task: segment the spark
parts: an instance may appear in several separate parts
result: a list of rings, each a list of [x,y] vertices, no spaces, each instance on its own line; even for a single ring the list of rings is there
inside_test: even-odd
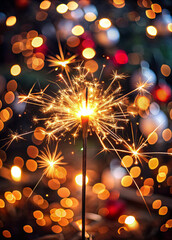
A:
[[[60,41],[61,40],[58,40],[58,44],[60,55],[57,54],[55,57],[51,56],[50,56],[48,60],[50,63],[49,67],[50,66],[51,67],[55,67],[55,71],[56,70],[60,67],[63,71],[63,68],[66,72],[67,75],[69,71],[69,67],[68,65],[74,62],[75,62],[76,55],[74,55],[67,59],[65,59],[64,55]]]
[[[8,137],[5,138],[0,140],[1,141],[5,141],[5,144],[0,148],[2,148],[6,147],[6,151],[14,141],[18,142],[20,140],[24,140],[24,137],[23,136],[27,135],[34,132],[34,131],[27,132],[25,133],[19,134],[16,132],[12,132],[12,130]]]
[[[152,86],[152,82],[151,84],[149,77],[148,80],[147,80],[143,82],[144,81],[139,81],[136,85],[139,90],[141,93],[145,93],[145,92],[149,94],[151,93],[146,89],[148,89]]]
[[[121,73],[122,74],[118,74],[117,70],[115,71],[113,71],[112,75],[112,79],[116,80],[119,79],[124,79],[129,76],[126,76],[128,75]]]
[[[50,56],[48,60],[50,62],[50,66],[53,67],[57,67],[54,69],[58,69],[58,67],[62,67],[60,68],[64,69],[62,68],[67,69],[69,70],[69,66],[68,65],[74,62],[76,57],[75,55],[74,55],[67,59],[62,58],[58,55],[55,56],[57,57],[54,57]]]
[[[124,139],[121,137],[123,145],[124,148],[125,146],[125,149],[115,149],[115,151],[124,153],[131,154],[132,158],[133,156],[135,160],[135,164],[138,164],[138,160],[142,165],[142,160],[146,162],[150,161],[148,159],[150,155],[168,155],[168,156],[172,155],[171,153],[165,152],[152,152],[144,151],[144,148],[148,146],[148,141],[151,137],[158,129],[163,123],[162,123],[157,127],[150,133],[146,139],[141,135],[139,139],[136,143],[136,138],[137,139],[134,135],[133,126],[131,123],[131,131],[132,139],[132,143],[130,144]],[[109,149],[110,151],[114,151],[114,149]]]
[[[40,168],[45,168],[44,170],[44,174],[42,175],[46,175],[48,177],[54,177],[55,171],[55,170],[59,164],[65,164],[60,161],[64,159],[61,152],[57,152],[58,145],[56,145],[56,147],[54,151],[52,153],[48,146],[45,148],[43,149],[45,150],[40,152],[42,153],[38,156],[40,159],[39,161],[38,159],[39,167]]]
[[[40,151],[40,155],[38,155],[38,156],[40,160],[38,160],[39,168],[45,168],[43,172],[43,173],[33,189],[28,197],[28,199],[30,198],[37,187],[45,175],[48,177],[52,177],[52,179],[55,175],[56,170],[58,166],[59,165],[66,164],[61,162],[64,158],[62,155],[62,153],[57,151],[58,147],[58,144],[56,144],[56,146],[53,152],[50,150],[49,146],[45,147],[43,151]]]

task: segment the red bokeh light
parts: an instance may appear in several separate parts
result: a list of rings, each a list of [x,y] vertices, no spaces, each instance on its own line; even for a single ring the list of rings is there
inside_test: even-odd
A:
[[[171,88],[167,85],[162,85],[157,89],[155,91],[155,96],[158,101],[162,102],[166,102],[170,99],[171,95]]]
[[[107,208],[109,213],[108,213],[107,217],[112,219],[117,218],[125,211],[126,206],[124,202],[120,201],[109,200],[107,203]]]
[[[95,44],[93,40],[91,39],[85,39],[84,41],[83,39],[82,45],[84,49],[87,48],[94,48],[95,46]]]
[[[117,50],[114,57],[115,63],[122,65],[122,64],[126,64],[128,61],[128,57],[125,51],[123,50]]]
[[[25,8],[30,4],[30,0],[15,0],[15,3],[17,7],[21,8]]]
[[[45,44],[41,45],[40,47],[36,48],[35,49],[35,50],[36,53],[40,52],[44,54],[45,55],[47,53],[48,49],[47,45]]]

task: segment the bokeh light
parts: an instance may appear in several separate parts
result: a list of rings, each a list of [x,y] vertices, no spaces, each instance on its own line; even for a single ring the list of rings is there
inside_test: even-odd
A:
[[[40,7],[42,10],[46,10],[50,8],[51,4],[51,2],[47,0],[45,0],[40,3]]]
[[[15,25],[15,24],[17,20],[15,16],[12,16],[8,17],[6,21],[6,25],[11,27],[11,26]]]
[[[129,225],[134,223],[135,219],[135,217],[133,216],[127,216],[125,220],[125,224]]]
[[[116,63],[122,65],[122,64],[126,64],[128,61],[128,57],[125,51],[123,50],[117,50],[114,57]]]
[[[16,64],[12,66],[10,70],[11,75],[16,76],[20,74],[21,72],[21,67],[17,64]]]
[[[127,155],[123,157],[121,163],[121,165],[128,168],[129,167],[133,164],[133,158],[129,155]]]
[[[96,53],[94,49],[90,48],[85,48],[82,53],[83,57],[87,59],[91,59],[94,58],[94,57]]]
[[[70,11],[76,10],[78,7],[78,3],[74,1],[69,1],[71,2],[68,2],[67,6]]]
[[[68,6],[67,5],[62,3],[63,4],[58,5],[56,9],[57,12],[61,14],[63,14],[67,12],[68,10]]]
[[[43,39],[40,37],[35,37],[34,39],[33,37],[32,43],[31,41],[32,46],[36,48],[41,46],[43,43]]]
[[[74,36],[79,36],[83,34],[84,33],[84,29],[81,25],[77,25],[73,27],[72,30],[72,34],[76,35]]]
[[[82,186],[82,174],[78,174],[75,178],[75,181],[77,185]],[[87,184],[89,180],[87,175],[86,177],[86,184]]]
[[[146,29],[147,32],[150,36],[155,37],[157,35],[157,31],[156,27],[152,26],[148,26]]]
[[[162,12],[162,8],[161,7],[158,3],[153,3],[155,4],[151,4],[151,6],[152,10],[156,13],[161,13]]]
[[[151,158],[148,163],[150,169],[152,169],[152,170],[158,167],[159,163],[159,162],[158,158]]]
[[[12,166],[11,171],[11,176],[13,180],[18,182],[19,181],[21,180],[21,169],[17,166]]]
[[[124,176],[121,181],[121,185],[124,187],[127,187],[131,186],[131,185],[133,181],[131,177],[132,176]]]
[[[103,18],[99,20],[99,27],[102,29],[106,29],[110,28],[111,24],[112,24],[110,20],[110,19],[107,18]]]
[[[29,225],[25,225],[24,227],[23,225],[23,230],[27,233],[32,233],[33,232],[33,228]]]

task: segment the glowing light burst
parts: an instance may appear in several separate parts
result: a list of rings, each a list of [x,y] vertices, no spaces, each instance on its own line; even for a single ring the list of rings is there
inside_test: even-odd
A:
[[[69,66],[68,65],[74,62],[75,62],[76,55],[74,55],[67,59],[65,59],[63,51],[61,45],[60,41],[58,41],[58,43],[60,55],[56,55],[55,57],[51,56],[50,56],[48,60],[50,63],[50,67],[55,67],[55,69],[56,71],[59,67],[63,69],[62,70],[64,69],[66,73],[67,74],[69,70]]]
[[[1,141],[5,141],[5,143],[0,149],[6,147],[6,151],[14,141],[18,142],[20,140],[24,140],[24,137],[22,137],[31,133],[33,133],[33,131],[28,132],[20,134],[19,134],[16,132],[9,131],[11,132],[8,137],[5,138],[0,140]]]
[[[48,145],[44,150],[45,151],[41,151],[41,155],[40,153],[39,158],[41,160],[38,160],[39,166],[39,168],[45,168],[44,170],[44,174],[42,175],[46,175],[48,177],[54,177],[55,171],[58,165],[61,164],[65,164],[60,161],[64,159],[61,152],[57,152],[58,145],[56,145],[56,147],[54,151],[53,152],[49,149]]]
[[[48,60],[50,62],[50,66],[58,68],[59,67],[60,67],[64,68],[69,69],[69,66],[68,65],[74,62],[76,57],[75,55],[71,56],[70,58],[66,59],[63,57],[62,58],[58,55],[55,56],[57,57],[54,57],[50,56]]]
[[[146,89],[149,89],[152,85],[152,83],[148,81],[150,81],[149,77],[147,80],[142,82],[143,81],[139,81],[136,85],[138,89],[140,92],[141,93],[145,93],[150,94],[150,92]]]
[[[38,159],[39,168],[44,168],[44,171],[42,175],[38,181],[28,197],[28,199],[30,198],[37,187],[45,175],[48,177],[53,178],[55,175],[56,170],[58,166],[59,165],[66,164],[60,161],[64,159],[64,156],[63,158],[62,153],[57,151],[58,147],[58,144],[56,144],[54,151],[51,151],[48,145],[44,149],[43,151],[40,151],[39,160]]]
[[[88,131],[90,134],[95,133],[97,136],[104,150],[108,150],[109,143],[114,149],[114,142],[121,142],[122,138],[117,135],[116,131],[124,127],[117,126],[119,122],[128,122],[129,113],[124,110],[125,106],[125,100],[128,95],[140,89],[140,87],[124,95],[121,94],[121,87],[118,79],[125,77],[115,73],[109,85],[107,87],[97,79],[92,77],[92,75],[83,67],[80,66],[76,68],[77,74],[69,79],[66,79],[61,73],[59,76],[59,82],[55,83],[59,88],[58,92],[54,93],[54,96],[46,94],[46,89],[36,93],[29,92],[28,96],[20,96],[20,102],[25,101],[29,103],[41,106],[41,110],[45,117],[37,118],[36,121],[43,121],[46,128],[46,135],[49,138],[56,136],[60,137],[65,135],[65,133],[72,132],[73,138],[77,137],[82,126],[82,122],[81,117],[89,115],[89,122]],[[86,87],[88,90],[88,99],[86,105],[85,92]],[[62,87],[60,83],[64,84]]]
[[[132,139],[131,137],[132,143],[130,144],[124,139],[122,138],[123,147],[126,149],[115,149],[115,152],[120,152],[130,154],[135,160],[135,164],[138,164],[139,161],[142,165],[142,160],[148,163],[149,159],[148,160],[149,156],[154,155],[167,155],[171,156],[172,154],[172,153],[164,152],[158,152],[145,151],[144,148],[148,146],[148,141],[151,137],[158,129],[161,125],[160,125],[152,131],[146,139],[141,135],[138,141],[135,140],[138,139],[134,135],[133,125],[131,123],[131,131]],[[114,149],[109,149],[112,151],[114,151]]]

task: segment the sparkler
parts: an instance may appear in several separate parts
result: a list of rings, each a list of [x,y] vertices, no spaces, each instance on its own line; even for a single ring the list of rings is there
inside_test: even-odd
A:
[[[86,197],[86,170],[87,152],[87,133],[88,127],[89,115],[86,114],[88,114],[86,110],[85,114],[83,113],[82,117],[81,115],[83,137],[83,153],[82,170],[82,240],[85,240],[85,213],[86,201],[85,203]],[[86,88],[85,97],[85,101],[86,105],[85,107],[87,111],[88,101],[88,88]]]
[[[43,121],[46,127],[45,134],[50,139],[57,135],[59,139],[69,132],[73,131],[72,134],[75,139],[78,135],[81,128],[82,129],[83,145],[82,177],[82,240],[85,240],[85,208],[86,176],[86,163],[87,141],[87,135],[94,133],[96,134],[104,150],[109,150],[108,145],[115,149],[114,142],[123,142],[123,140],[116,132],[117,130],[123,128],[118,126],[119,121],[127,123],[129,114],[128,112],[124,110],[125,100],[128,95],[136,91],[143,91],[147,83],[144,83],[134,90],[124,95],[121,94],[121,86],[117,80],[124,78],[124,75],[113,74],[113,78],[107,88],[99,80],[94,78],[89,79],[92,75],[83,67],[79,66],[77,69],[78,74],[70,78],[67,69],[66,71],[68,79],[66,80],[62,74],[59,75],[59,82],[54,83],[59,87],[58,93],[54,93],[54,97],[46,93],[46,89],[36,93],[29,92],[28,96],[20,96],[20,102],[26,102],[40,106],[43,114],[47,114],[49,117],[37,118],[36,121]],[[47,160],[40,165],[47,168]],[[61,88],[61,81],[66,86]],[[45,161],[45,156],[42,154],[42,160]],[[51,169],[51,165],[49,165],[47,169]]]
[[[48,140],[53,139],[60,140],[67,132],[71,132],[75,140],[82,128],[83,148],[82,171],[82,240],[85,240],[85,216],[86,194],[86,165],[87,143],[87,135],[95,133],[103,148],[103,151],[115,151],[121,161],[120,152],[131,154],[135,159],[140,161],[142,159],[146,160],[146,155],[150,153],[141,151],[145,147],[150,136],[145,140],[141,139],[137,147],[135,143],[131,145],[123,138],[118,134],[116,133],[118,129],[124,129],[117,124],[120,122],[128,123],[129,117],[131,113],[125,110],[125,101],[127,96],[137,91],[141,93],[147,92],[146,87],[148,86],[147,82],[138,85],[138,87],[132,91],[124,95],[121,92],[121,86],[118,80],[124,78],[124,75],[119,75],[115,72],[111,81],[107,87],[98,79],[93,78],[91,74],[83,67],[79,66],[76,68],[77,74],[71,77],[69,76],[69,72],[66,66],[59,62],[65,69],[67,80],[63,74],[58,75],[58,81],[54,84],[60,89],[52,96],[47,93],[49,85],[39,92],[33,92],[33,87],[27,96],[19,96],[20,102],[25,102],[36,105],[41,107],[41,111],[44,116],[40,118],[36,117],[34,119],[36,122],[43,121],[46,129],[42,130],[46,136]],[[61,163],[62,157],[61,152],[57,154],[57,145],[55,150],[52,154],[48,147],[40,153],[39,168],[45,168],[44,172],[29,197],[30,197],[44,176],[53,177],[56,166]],[[10,145],[14,140],[23,139],[24,134],[11,134],[11,139],[8,144]],[[136,182],[130,174],[139,192],[149,212],[149,209],[143,196]],[[116,148],[115,143],[122,143],[126,150]],[[124,166],[130,175],[128,168]]]

